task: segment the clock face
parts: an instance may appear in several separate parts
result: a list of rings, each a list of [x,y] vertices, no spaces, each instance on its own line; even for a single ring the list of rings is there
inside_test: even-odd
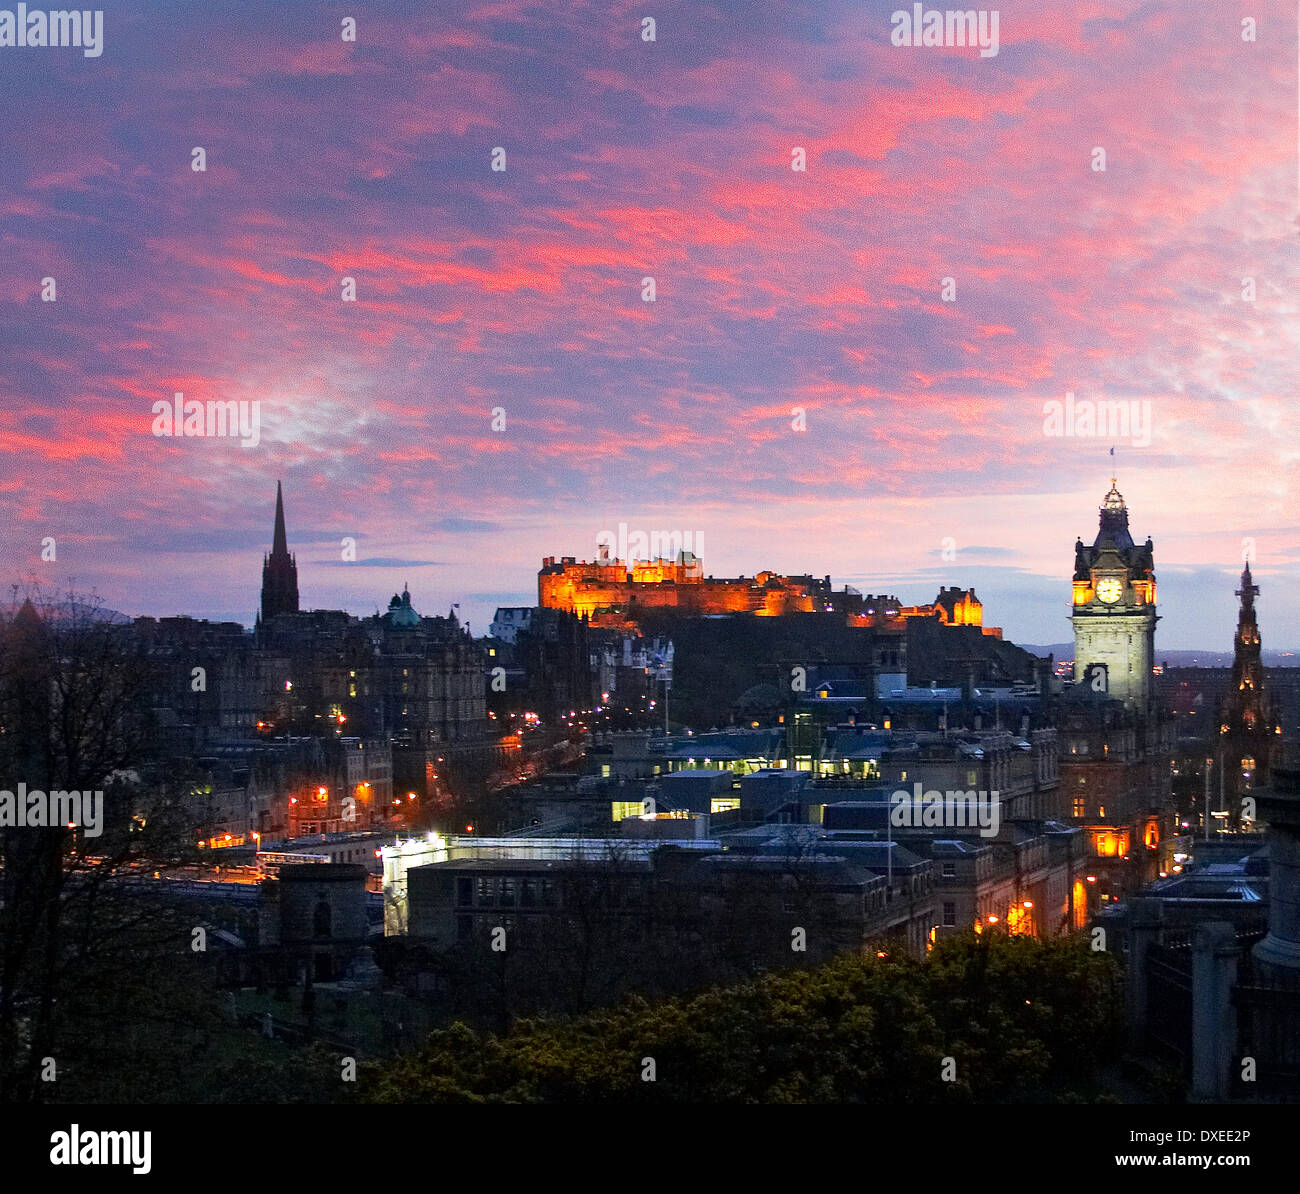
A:
[[[1123,582],[1118,577],[1103,577],[1096,582],[1096,595],[1099,601],[1105,604],[1113,604],[1119,600],[1123,592]]]

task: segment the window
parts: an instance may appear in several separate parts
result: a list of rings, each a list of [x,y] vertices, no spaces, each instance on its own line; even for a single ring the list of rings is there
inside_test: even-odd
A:
[[[1086,800],[1082,797],[1075,797],[1073,800],[1073,816],[1076,818],[1083,818],[1086,814]]]
[[[942,877],[946,879],[952,879],[956,877],[956,867],[954,862],[944,862],[942,865]]]
[[[521,880],[521,897],[520,902],[522,907],[536,907],[538,900],[538,879],[531,877],[526,877]]]
[[[977,778],[977,772],[974,770],[968,770],[967,775],[967,783],[968,787],[972,787],[976,785],[978,781]]]
[[[478,906],[492,906],[495,902],[495,893],[493,881],[489,878],[481,876],[476,880],[476,902]]]
[[[943,927],[956,927],[956,911],[955,902],[946,900],[943,904]]]
[[[516,881],[514,877],[503,877],[498,882],[498,888],[500,904],[504,907],[514,907],[516,900]]]
[[[1101,819],[1106,819],[1106,810],[1104,804],[1099,806],[1098,814]]]

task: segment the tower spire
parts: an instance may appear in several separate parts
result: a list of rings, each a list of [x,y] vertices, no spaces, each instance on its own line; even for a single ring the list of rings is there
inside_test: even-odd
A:
[[[1268,785],[1279,723],[1276,705],[1267,692],[1255,603],[1260,590],[1254,583],[1248,559],[1241,574],[1241,587],[1235,591],[1240,600],[1237,630],[1234,639],[1234,658],[1230,683],[1220,710],[1219,727],[1223,774],[1235,801],[1248,787]]]
[[[1233,594],[1241,598],[1239,618],[1239,626],[1245,625],[1247,621],[1247,615],[1250,615],[1249,621],[1253,624],[1253,618],[1254,598],[1259,595],[1259,587],[1253,583],[1253,579],[1248,559],[1244,564],[1240,585],[1242,586]]]
[[[272,550],[264,559],[261,599],[261,620],[266,622],[281,614],[298,612],[299,606],[296,560],[288,551],[281,482],[277,481],[276,503]]]
[[[272,556],[288,554],[281,482],[277,479],[276,505],[273,538]]]
[[[1116,477],[1112,476],[1110,490],[1106,493],[1099,511],[1099,532],[1093,546],[1111,545],[1121,548],[1128,548],[1134,545],[1129,531],[1128,510],[1122,494],[1118,490]]]

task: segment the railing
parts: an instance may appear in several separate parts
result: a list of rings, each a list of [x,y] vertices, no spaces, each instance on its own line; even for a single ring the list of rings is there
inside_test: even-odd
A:
[[[1179,1061],[1186,1072],[1190,1073],[1193,1016],[1192,1001],[1192,952],[1186,943],[1177,945],[1154,945],[1149,948],[1147,959],[1148,985],[1147,1033],[1149,1040]]]
[[[1237,1045],[1228,1078],[1232,1098],[1248,1101],[1300,1102],[1300,977],[1283,976],[1256,963],[1251,948],[1267,932],[1261,925],[1239,925],[1234,934],[1238,948],[1237,977],[1231,996],[1237,1017]],[[1190,1077],[1193,1033],[1193,966],[1192,929],[1182,928],[1163,932],[1160,943],[1147,947],[1147,1041],[1157,1052],[1179,1063],[1186,1077]]]
[[[1250,982],[1239,982],[1233,993],[1233,1001],[1237,1010],[1240,1069],[1232,1075],[1234,1091],[1239,1097],[1291,1103],[1300,1101],[1300,981],[1252,975]]]

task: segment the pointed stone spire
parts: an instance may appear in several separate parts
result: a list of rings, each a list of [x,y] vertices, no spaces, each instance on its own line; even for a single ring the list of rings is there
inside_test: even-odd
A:
[[[276,506],[273,539],[272,555],[287,555],[288,553],[281,482],[277,480]]]
[[[1248,560],[1244,566],[1241,578],[1241,586],[1235,593],[1241,600],[1240,606],[1239,625],[1243,624],[1248,611],[1253,611],[1254,599],[1259,593],[1259,587],[1254,584]]]
[[[1238,808],[1238,799],[1247,788],[1245,777],[1250,772],[1250,786],[1268,785],[1279,725],[1276,706],[1266,690],[1266,673],[1262,663],[1261,639],[1254,602],[1260,588],[1254,584],[1248,560],[1241,575],[1241,587],[1236,591],[1240,605],[1231,678],[1220,712],[1220,749],[1227,789],[1233,800],[1229,807]]]
[[[288,551],[281,482],[277,481],[277,489],[272,551],[264,559],[261,599],[261,619],[266,622],[281,614],[299,612],[299,599],[295,558]]]

